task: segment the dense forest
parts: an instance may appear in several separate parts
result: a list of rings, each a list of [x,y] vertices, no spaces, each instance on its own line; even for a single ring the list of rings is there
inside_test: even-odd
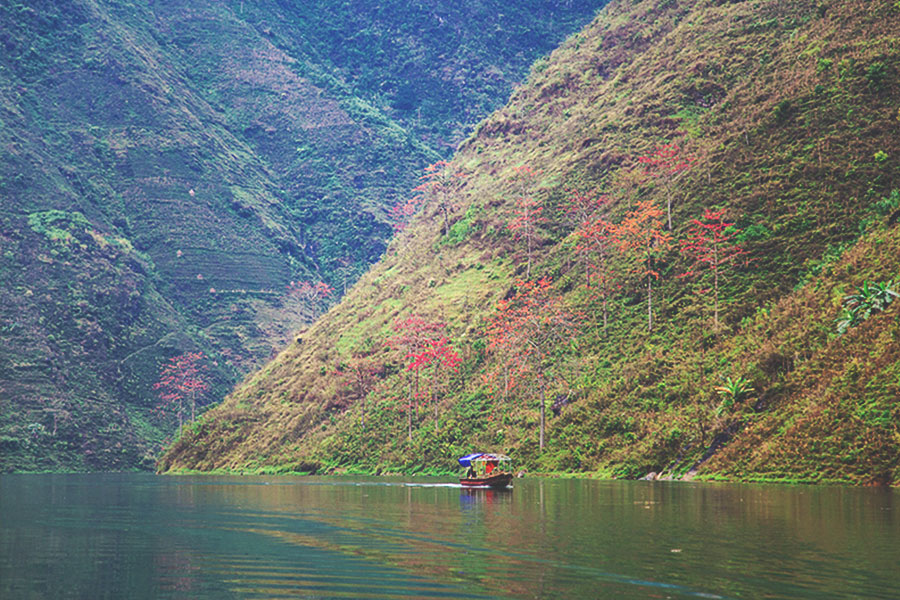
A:
[[[153,467],[162,443],[189,414],[221,399],[245,373],[264,364],[302,327],[333,302],[381,255],[394,230],[390,210],[416,184],[421,168],[447,156],[484,116],[504,102],[532,63],[590,20],[603,2],[527,2],[512,11],[499,1],[290,3],[77,0],[71,3],[10,1],[0,4],[0,198],[0,470],[102,470]],[[171,371],[191,364],[195,376],[185,378]]]
[[[590,25],[533,65],[527,82],[464,141],[452,159],[422,168],[418,187],[394,205],[396,234],[382,257],[343,298],[268,364],[249,377],[218,407],[188,424],[159,465],[162,471],[291,472],[447,472],[457,456],[479,448],[510,453],[527,470],[635,478],[656,477],[883,484],[900,482],[900,203],[899,8],[895,2],[754,1],[611,2]]]

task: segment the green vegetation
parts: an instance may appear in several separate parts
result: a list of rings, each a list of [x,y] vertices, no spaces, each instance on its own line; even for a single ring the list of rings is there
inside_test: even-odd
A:
[[[868,319],[874,313],[886,310],[894,300],[900,296],[895,289],[893,281],[874,283],[867,281],[857,288],[856,292],[845,296],[842,303],[842,309],[837,321],[837,330],[839,334],[844,334],[850,328],[855,326]]]
[[[897,23],[879,16],[894,10],[888,1],[874,2],[866,12],[838,2],[824,10],[814,1],[611,3],[597,20],[539,64],[505,107],[479,125],[452,160],[468,177],[456,185],[448,235],[437,206],[427,204],[348,295],[262,371],[244,382],[220,407],[202,417],[202,430],[181,436],[160,463],[162,470],[296,470],[297,463],[323,471],[405,472],[446,470],[457,454],[484,447],[512,455],[529,470],[578,472],[632,478],[655,472],[667,477],[869,484],[899,482],[900,303],[886,303],[839,336],[834,325],[849,290],[897,280],[900,269],[900,229],[895,208],[900,144],[897,128]],[[582,315],[577,332],[542,353],[542,397],[504,381],[505,368],[517,355],[502,355],[488,345],[486,325],[530,269],[532,280],[546,277],[571,314]],[[407,441],[409,374],[385,339],[392,322],[413,315],[448,322],[447,334],[463,360],[435,417],[413,413],[412,439]],[[594,246],[590,261],[610,250],[611,287],[594,287],[565,208],[573,190],[605,199],[595,213],[616,228],[660,219],[671,205],[672,229],[658,232],[671,243]],[[748,260],[735,262],[725,278],[713,268],[683,279],[694,262],[679,247],[705,209],[724,211]],[[664,182],[646,175],[638,158],[673,142],[695,159],[687,172]],[[363,358],[383,368],[363,390],[329,377],[335,366]],[[543,218],[526,242],[508,229],[522,197],[533,198]],[[525,192],[515,174],[524,166],[540,175]],[[543,451],[538,437],[542,408],[548,415]],[[465,238],[452,228],[465,221]]]
[[[29,213],[27,221],[32,230],[47,237],[50,241],[70,242],[76,238],[69,229],[73,227],[85,230],[90,227],[90,222],[79,212],[69,213],[57,210]]]
[[[491,110],[502,103],[533,61],[593,17],[599,2],[534,2],[529,10],[508,11],[498,0],[479,0],[462,7],[452,3],[364,2],[268,3],[171,0],[67,3],[13,0],[0,4],[0,153],[0,437],[0,471],[21,470],[149,468],[178,421],[158,414],[155,385],[167,360],[194,351],[209,357],[210,385],[202,404],[220,400],[243,375],[267,362],[310,319],[310,310],[285,292],[292,281],[325,281],[342,293],[382,254],[392,232],[387,211],[415,187],[421,167],[445,155]]]

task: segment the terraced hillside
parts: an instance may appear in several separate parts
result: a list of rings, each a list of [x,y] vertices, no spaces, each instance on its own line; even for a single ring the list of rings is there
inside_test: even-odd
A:
[[[377,63],[359,64],[366,54],[332,58],[329,48],[353,49],[343,31],[321,26],[344,18],[349,4],[320,3],[307,23],[283,3],[141,1],[130,3],[83,0],[74,3],[6,2],[0,8],[0,116],[3,159],[0,165],[0,327],[0,470],[131,468],[150,465],[161,440],[173,430],[174,417],[157,417],[154,387],[164,360],[187,351],[204,351],[211,387],[203,401],[214,402],[247,370],[267,360],[311,314],[285,293],[290,281],[327,281],[340,292],[380,255],[392,231],[386,212],[415,186],[422,167],[440,158],[490,103],[501,103],[529,63],[594,14],[597,2],[541,3],[497,26],[529,31],[515,55],[467,63],[472,72],[495,72],[498,80],[487,87],[476,85],[478,100],[448,97],[463,90],[435,84],[418,101],[468,106],[469,120],[446,124],[448,111],[417,112],[415,131],[391,105],[395,92],[372,79],[387,64],[412,68],[429,57],[404,50],[422,46],[439,55],[465,52],[456,39],[423,38],[410,30],[402,40],[390,33],[407,19],[405,3],[381,3],[391,9],[372,22],[360,11],[367,40],[383,40]],[[478,24],[455,19],[472,48],[489,43]],[[437,5],[430,10],[458,15],[466,7]],[[449,65],[438,77],[452,80],[457,75]]]
[[[613,2],[587,27],[533,67],[529,80],[460,147],[449,170],[466,175],[444,185],[376,264],[337,305],[178,440],[160,463],[161,470],[439,472],[452,468],[454,457],[482,447],[512,454],[529,470],[593,473],[612,477],[693,477],[816,482],[886,483],[899,481],[900,303],[893,302],[900,278],[900,113],[897,63],[900,10],[893,2],[744,1],[697,2]],[[697,226],[712,225],[743,254],[729,265],[697,260]],[[524,306],[539,306],[539,320],[515,317]],[[444,349],[450,346],[460,363],[455,372]],[[444,227],[443,208],[450,209],[450,228]]]

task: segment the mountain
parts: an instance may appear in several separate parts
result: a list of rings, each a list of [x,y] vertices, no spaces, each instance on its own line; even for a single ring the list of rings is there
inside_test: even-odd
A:
[[[209,390],[199,399],[203,405],[223,396],[244,373],[265,363],[325,302],[297,296],[298,284],[325,282],[340,293],[381,255],[392,232],[389,209],[409,195],[424,167],[446,155],[482,116],[501,104],[532,61],[591,18],[600,2],[532,2],[505,14],[501,3],[487,0],[458,3],[265,3],[146,0],[130,3],[83,0],[68,4],[12,1],[0,5],[0,116],[3,159],[0,163],[0,348],[0,470],[110,469],[152,466],[162,439],[173,431],[177,418],[157,413],[158,394],[154,387],[167,360],[189,352],[203,352]]]
[[[590,25],[533,66],[527,82],[459,147],[441,179],[411,224],[338,304],[178,439],[158,465],[161,471],[294,472],[448,472],[458,456],[478,449],[512,454],[526,470],[591,473],[611,477],[658,477],[883,484],[898,481],[900,343],[900,230],[898,72],[900,9],[892,2],[853,3],[800,1],[696,2],[611,2]]]

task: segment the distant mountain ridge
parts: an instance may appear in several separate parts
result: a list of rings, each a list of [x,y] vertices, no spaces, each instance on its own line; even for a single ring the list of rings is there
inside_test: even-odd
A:
[[[447,11],[464,36],[422,40],[408,27],[404,3],[380,3],[385,12],[370,20],[364,4],[141,1],[127,4],[85,0],[73,3],[9,2],[0,7],[0,114],[3,161],[0,170],[0,287],[2,322],[0,365],[0,470],[103,469],[147,467],[173,420],[155,415],[156,393],[152,388],[164,360],[183,351],[204,350],[213,385],[206,400],[221,397],[241,375],[270,356],[309,315],[284,297],[290,281],[325,281],[342,289],[380,255],[391,233],[386,211],[410,192],[424,166],[440,158],[493,103],[500,103],[531,62],[592,16],[599,2],[537,3],[506,22],[532,34],[516,48],[522,54],[488,62],[482,49],[466,66],[474,73],[495,73],[496,82],[412,90],[396,109],[399,74],[382,90],[372,78],[386,66],[427,71],[406,48],[427,48],[432,54],[465,55],[467,47],[485,48],[480,25],[457,18],[466,7],[432,4],[428,11]],[[355,24],[367,23],[363,48],[381,42],[377,62],[346,36]],[[478,98],[432,98],[429,93],[460,94],[476,90]],[[447,116],[461,104],[469,116],[450,123]],[[467,6],[490,11],[499,3],[471,2]],[[343,29],[332,27],[350,14],[357,18]],[[427,101],[453,108],[418,110]],[[389,35],[392,28],[406,29],[402,40]],[[354,50],[335,63],[330,54]],[[440,77],[454,78],[450,66]]]
[[[529,80],[461,145],[449,168],[464,175],[435,196],[345,298],[177,441],[159,464],[162,471],[283,472],[449,472],[456,457],[477,449],[512,454],[528,470],[612,476],[886,484],[900,482],[900,303],[887,301],[900,282],[900,117],[898,113],[900,8],[893,2],[694,2],[611,2],[591,24],[533,67]],[[747,253],[726,274],[699,268],[686,247],[706,208],[721,211],[724,232]],[[527,293],[537,306],[532,323],[569,322],[568,334],[527,338],[542,347],[541,360],[520,367],[528,346],[501,332]],[[677,175],[649,166],[666,151],[682,152],[689,165]],[[605,252],[612,278],[602,289],[586,263]],[[438,371],[437,351],[450,345],[461,361],[458,372]],[[588,231],[581,225],[595,225],[606,250],[583,250]],[[589,220],[574,218],[586,198],[601,198]],[[653,242],[627,245],[646,224],[659,234]],[[441,206],[451,206],[450,229],[444,228]]]

